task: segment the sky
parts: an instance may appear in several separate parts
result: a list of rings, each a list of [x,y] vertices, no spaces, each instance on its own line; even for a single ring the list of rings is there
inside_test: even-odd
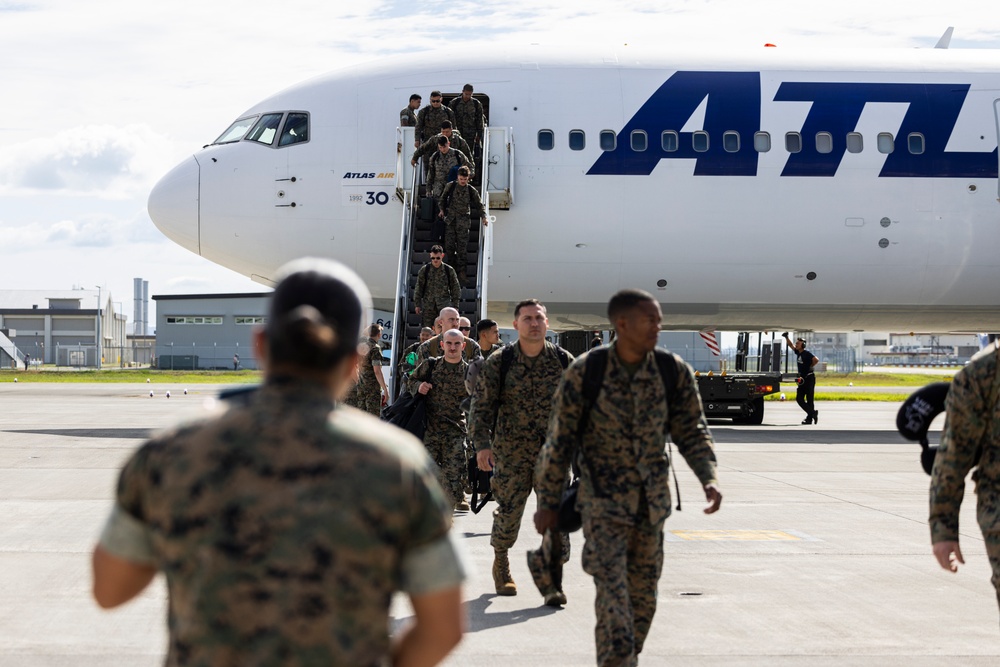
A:
[[[1000,15],[993,0],[914,1],[902,3],[842,0],[835,2],[768,0],[627,0],[613,3],[591,0],[510,0],[503,2],[370,0],[366,2],[223,0],[152,3],[129,0],[0,0],[0,248],[0,289],[61,289],[102,287],[132,320],[132,278],[147,279],[151,295],[166,294],[267,291],[263,287],[171,243],[151,224],[145,202],[154,183],[173,166],[216,137],[247,107],[287,86],[336,68],[392,54],[432,50],[446,39],[448,47],[489,42],[559,44],[574,43],[651,45],[682,42],[703,50],[719,45],[757,47],[767,42],[790,48],[931,48],[949,25],[956,28],[951,48],[1000,48]]]

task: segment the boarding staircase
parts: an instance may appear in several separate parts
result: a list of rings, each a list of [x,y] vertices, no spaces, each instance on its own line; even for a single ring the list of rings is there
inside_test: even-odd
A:
[[[23,364],[25,360],[25,356],[16,346],[10,338],[2,332],[0,332],[0,366],[7,368],[11,367],[16,368]]]
[[[391,359],[394,396],[398,395],[402,385],[397,378],[401,352],[418,340],[422,318],[414,312],[413,294],[419,269],[429,261],[430,248],[438,242],[430,237],[436,209],[421,211],[421,201],[424,197],[423,166],[419,161],[416,167],[409,165],[414,141],[414,128],[397,128],[396,196],[402,204],[401,234],[394,309]],[[488,128],[483,147],[483,169],[476,175],[474,184],[483,195],[483,202],[490,225],[485,228],[477,221],[473,221],[466,251],[466,282],[462,287],[458,311],[475,325],[486,313],[489,268],[492,257],[492,239],[494,219],[490,209],[509,208],[513,198],[510,187],[509,160],[491,155],[490,138],[497,138],[491,151],[509,156],[509,128]],[[497,165],[504,165],[503,173],[491,182],[490,175]]]

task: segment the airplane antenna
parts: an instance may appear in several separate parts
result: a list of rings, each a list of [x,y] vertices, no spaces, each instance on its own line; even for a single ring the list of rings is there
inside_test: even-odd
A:
[[[938,41],[934,48],[939,49],[948,49],[949,47],[952,36],[955,27],[948,27],[942,36]]]

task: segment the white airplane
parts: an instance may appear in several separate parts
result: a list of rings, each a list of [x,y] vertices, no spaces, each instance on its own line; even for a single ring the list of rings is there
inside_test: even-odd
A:
[[[395,127],[411,93],[457,95],[468,82],[488,104],[487,167],[475,178],[496,220],[485,229],[479,291],[483,315],[509,322],[514,302],[536,296],[548,305],[552,329],[605,329],[608,296],[624,286],[647,289],[662,302],[665,328],[751,330],[1000,331],[1000,209],[997,148],[1000,129],[1000,51],[931,49],[802,53],[763,47],[753,52],[528,47],[514,50],[466,49],[396,57],[345,69],[293,86],[250,108],[217,139],[169,172],[149,195],[149,216],[164,234],[187,249],[267,285],[283,262],[304,255],[330,256],[355,268],[371,287],[378,309],[398,311],[405,280],[414,181],[412,128]]]

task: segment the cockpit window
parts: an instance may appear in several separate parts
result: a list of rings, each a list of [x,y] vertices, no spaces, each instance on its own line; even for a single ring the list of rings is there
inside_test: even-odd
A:
[[[289,113],[280,137],[278,145],[285,146],[308,141],[308,115],[304,113]]]
[[[283,113],[273,113],[271,114],[264,114],[245,138],[248,141],[254,141],[268,145],[272,145],[280,125]]]
[[[257,118],[255,114],[254,116],[242,118],[232,123],[230,127],[212,143],[217,144],[231,143],[238,141],[244,136]]]

